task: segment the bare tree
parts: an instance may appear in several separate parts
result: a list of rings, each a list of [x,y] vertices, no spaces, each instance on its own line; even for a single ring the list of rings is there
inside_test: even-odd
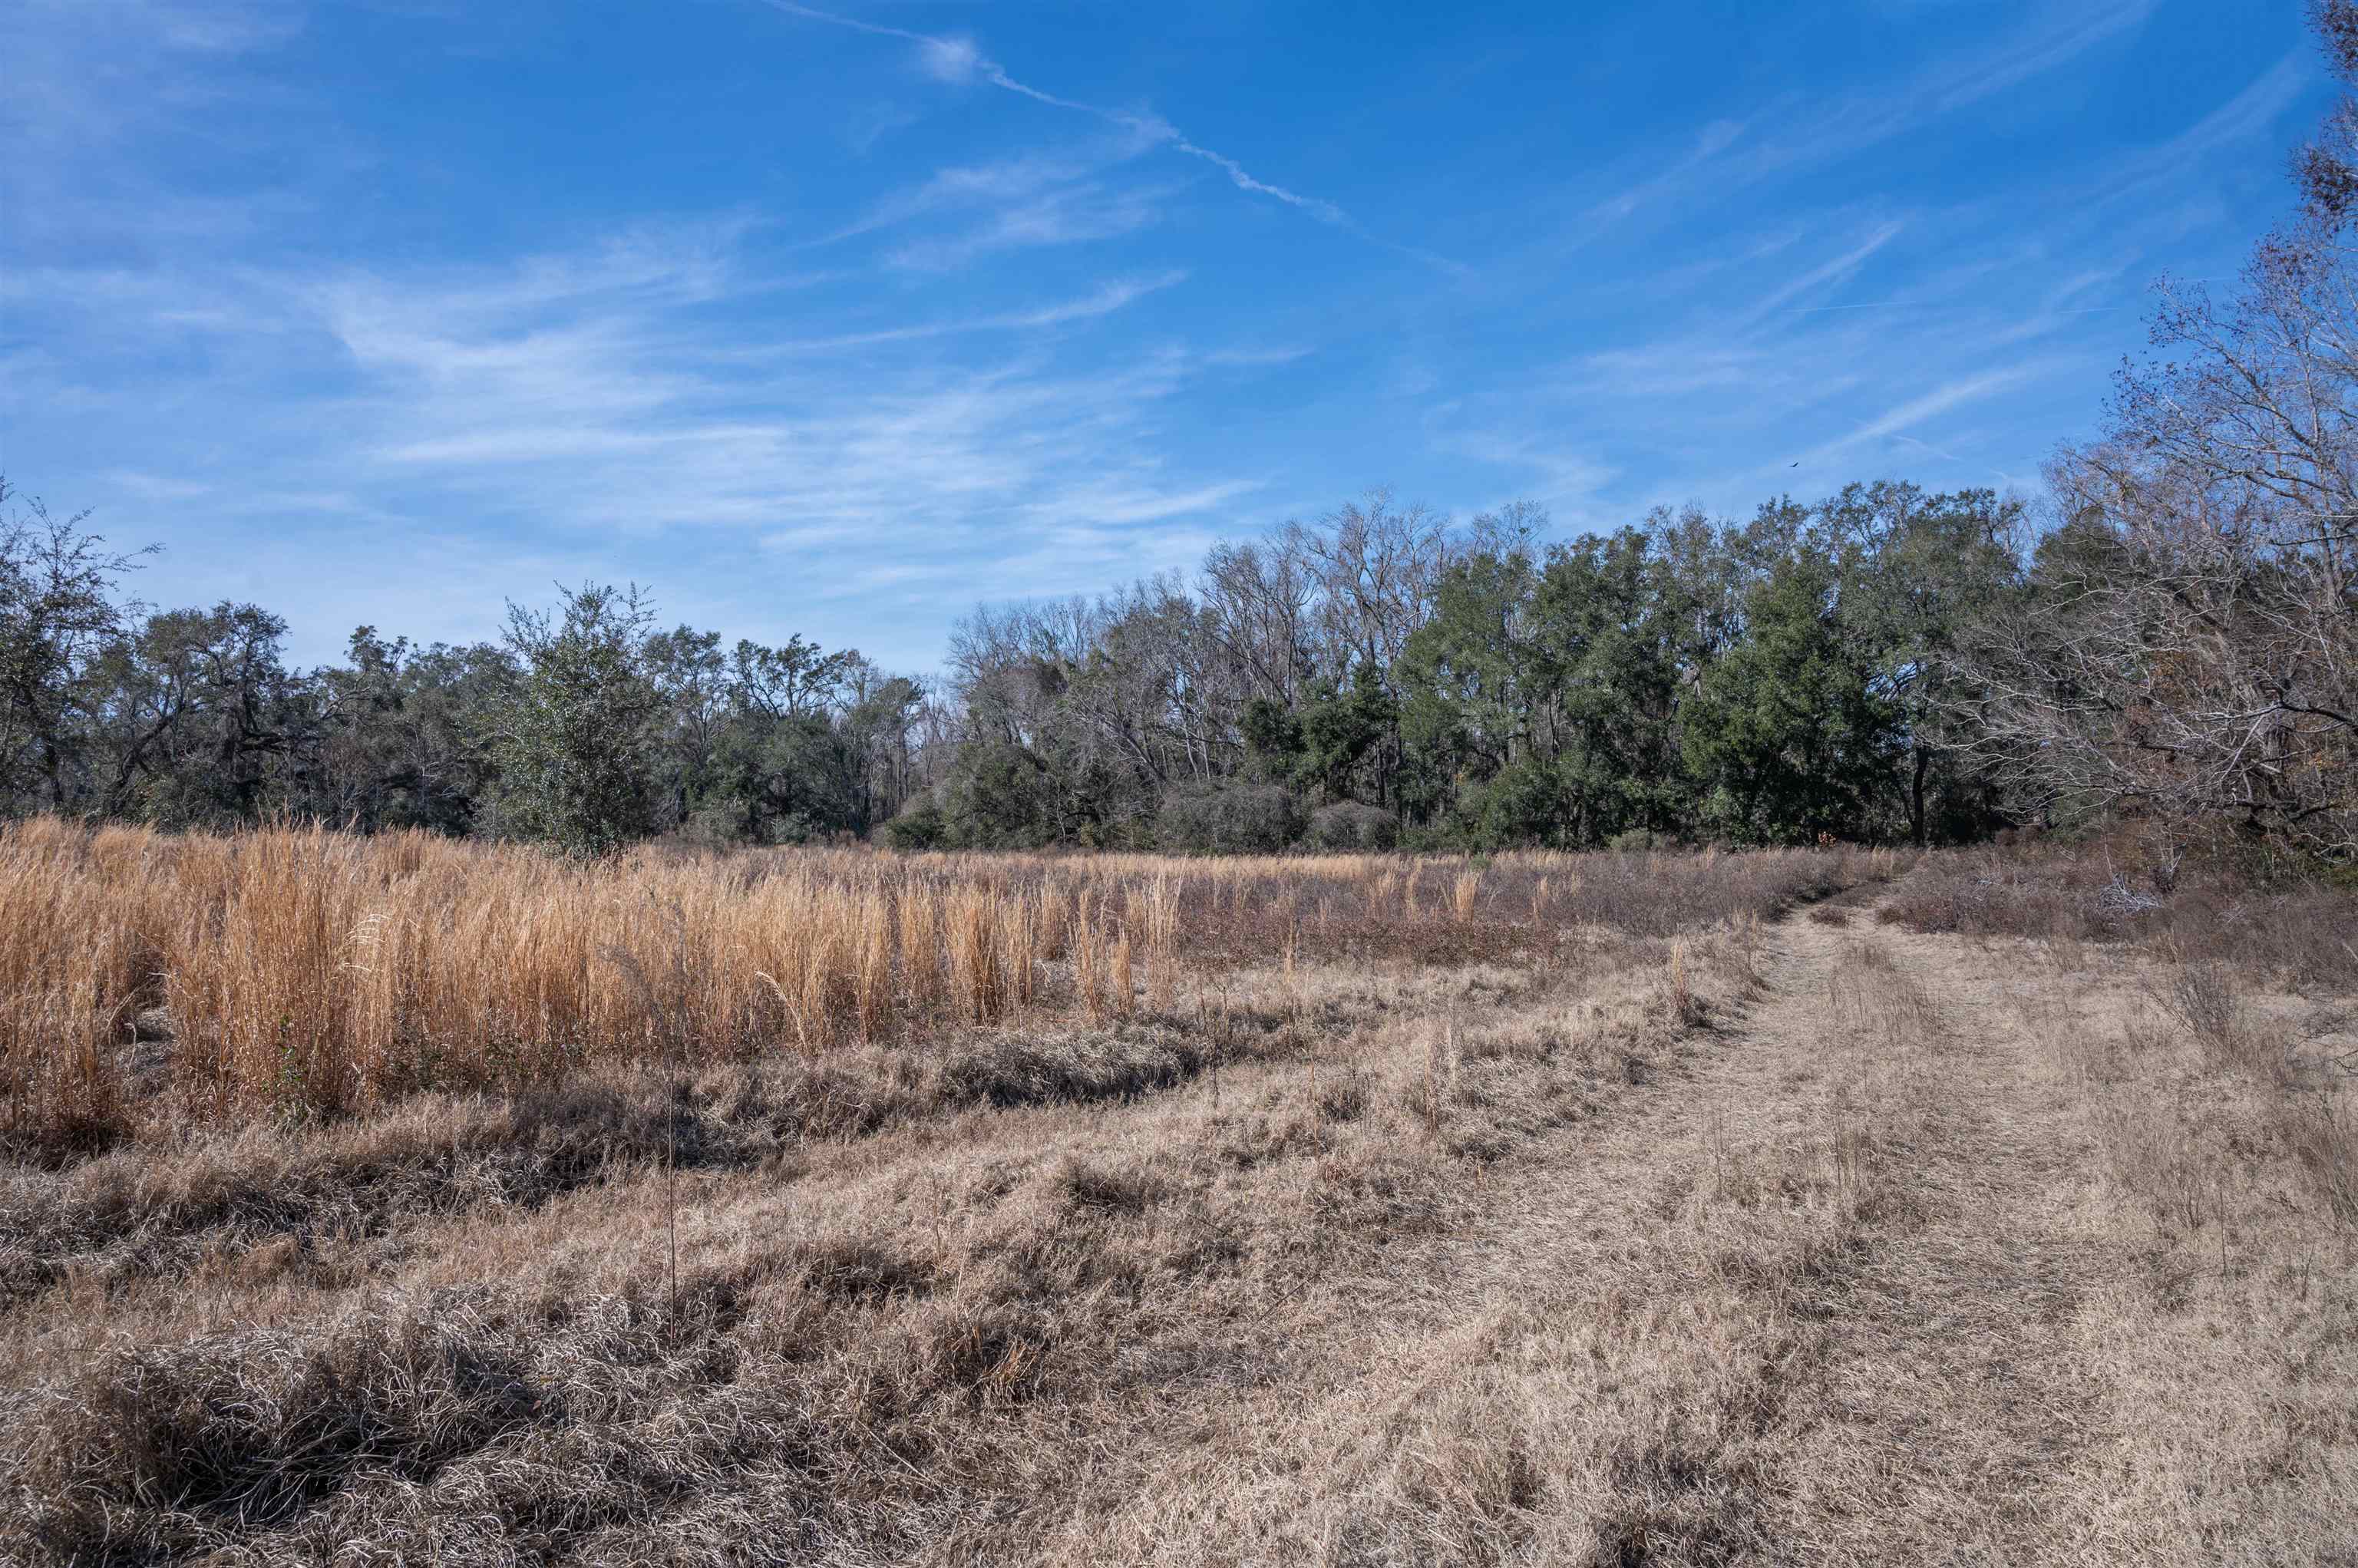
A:
[[[1265,697],[1290,708],[1297,701],[1310,673],[1309,616],[1314,588],[1302,556],[1282,536],[1264,543],[1217,544],[1206,556],[1198,590],[1213,635],[1246,684],[1242,697]]]
[[[2032,797],[2136,805],[2179,822],[2223,816],[2315,855],[2358,858],[2358,256],[2349,234],[2358,199],[2358,104],[2346,95],[2294,164],[2303,213],[2257,246],[2238,287],[2224,300],[2164,284],[2151,329],[2156,358],[2122,371],[2105,439],[2061,452],[2050,473],[2064,525],[2038,550],[2022,593],[1961,649],[1957,662],[1986,762]],[[2358,85],[2358,0],[2315,0],[2309,9],[2330,65],[2345,84]]]
[[[1397,507],[1389,490],[1378,488],[1358,502],[1344,504],[1313,529],[1292,524],[1284,535],[1286,546],[1304,558],[1316,587],[1314,613],[1328,666],[1322,673],[1340,682],[1359,664],[1389,672],[1417,628],[1430,616],[1433,594],[1451,555],[1447,518],[1419,503]]]
[[[2039,549],[2022,593],[1968,638],[1958,657],[1977,752],[1998,774],[2034,800],[2136,806],[2180,823],[2225,815],[2251,830],[2330,858],[2358,856],[2358,605],[2352,571],[2358,543],[2358,432],[2352,406],[2358,392],[2358,305],[2352,304],[2349,253],[2327,232],[2312,228],[2263,244],[2238,298],[2221,308],[2203,297],[2169,296],[2156,320],[2156,342],[2177,357],[2123,375],[2107,439],[2061,453],[2049,474],[2065,524]]]

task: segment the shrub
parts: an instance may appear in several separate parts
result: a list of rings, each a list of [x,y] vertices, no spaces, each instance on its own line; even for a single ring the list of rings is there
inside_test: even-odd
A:
[[[1348,801],[1322,807],[1311,816],[1306,840],[1315,848],[1343,850],[1388,850],[1397,846],[1399,832],[1397,819],[1388,811],[1361,802]]]
[[[1268,784],[1239,786],[1208,792],[1175,792],[1164,800],[1158,825],[1158,837],[1165,848],[1199,852],[1231,853],[1269,852],[1284,849],[1298,837],[1302,827],[1299,806],[1291,793],[1281,785]]]
[[[892,849],[909,851],[925,850],[941,847],[947,834],[947,824],[941,811],[923,795],[914,800],[897,816],[884,824],[878,831],[882,841]]]

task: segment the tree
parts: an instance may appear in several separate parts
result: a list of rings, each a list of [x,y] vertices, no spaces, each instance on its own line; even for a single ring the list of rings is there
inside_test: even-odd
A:
[[[1932,839],[1975,837],[1998,823],[1988,791],[1968,774],[1964,735],[1951,718],[1952,657],[1963,629],[1992,610],[2017,576],[2010,543],[2021,522],[2022,505],[1985,489],[1930,495],[1910,483],[1850,484],[1815,511],[1817,534],[1839,563],[1842,620],[1857,647],[1869,654],[1874,690],[1895,706],[1905,748],[1904,773],[1895,784],[1902,793],[1911,839],[1920,849]]]
[[[257,606],[223,601],[208,610],[185,609],[151,615],[134,633],[112,642],[89,665],[91,805],[98,814],[178,826],[214,825],[251,819],[268,810],[300,807],[309,789],[320,726],[315,690],[285,668],[281,654],[285,621]]]
[[[663,696],[650,672],[648,650],[653,605],[635,585],[622,590],[587,583],[579,589],[558,589],[562,603],[555,614],[510,604],[506,643],[521,666],[516,693],[505,709],[494,749],[500,771],[498,800],[506,829],[579,855],[607,854],[655,830],[658,801],[655,754]]]
[[[351,635],[346,663],[315,674],[324,708],[319,757],[308,806],[310,814],[364,831],[411,827],[459,836],[470,832],[496,773],[488,740],[514,697],[517,667],[506,650],[492,645],[413,647],[406,638],[384,639],[373,626],[361,626]]]
[[[2328,860],[2358,859],[2358,275],[2348,233],[2357,186],[2347,161],[2358,110],[2346,96],[2300,164],[2304,214],[2258,244],[2238,287],[2224,299],[2165,285],[2150,325],[2156,357],[2121,371],[2104,437],[2060,453],[2049,474],[2062,524],[2039,551],[2020,592],[1987,618],[1952,658],[1957,684],[1949,702],[1992,774],[2038,808],[2130,809],[2158,816],[2175,832],[2222,819],[2261,839]],[[2330,0],[2312,13],[2343,81],[2358,81],[2358,6]]]
[[[2326,231],[2338,231],[2358,213],[2358,106],[2346,95],[2329,114],[2314,136],[2295,156],[2294,169],[2307,217]],[[2330,70],[2346,85],[2358,84],[2358,0],[2310,0],[2309,14]]]
[[[137,607],[116,601],[122,578],[158,546],[128,553],[109,551],[102,535],[83,531],[89,512],[56,518],[37,497],[0,516],[0,800],[18,809],[69,810],[78,805],[88,782],[84,773],[90,699],[87,678],[95,659],[122,637]],[[7,508],[16,494],[0,475],[0,508]]]
[[[1347,688],[1338,688],[1331,680],[1314,683],[1302,714],[1303,749],[1299,777],[1331,801],[1353,799],[1365,764],[1397,729],[1399,709],[1372,665],[1359,665]],[[1368,780],[1368,793],[1383,794],[1379,775]]]
[[[657,744],[661,820],[672,827],[686,824],[698,809],[711,803],[719,785],[719,756],[728,716],[728,666],[718,633],[701,632],[684,624],[672,631],[650,635],[644,645],[644,669],[660,699]]]
[[[1705,824],[1737,842],[1806,842],[1819,834],[1877,837],[1868,803],[1890,773],[1900,733],[1896,707],[1874,687],[1871,666],[1840,619],[1837,564],[1822,551],[1805,546],[1783,560],[1750,597],[1747,637],[1705,674],[1688,708],[1683,738],[1686,763],[1705,790],[1701,815]]]

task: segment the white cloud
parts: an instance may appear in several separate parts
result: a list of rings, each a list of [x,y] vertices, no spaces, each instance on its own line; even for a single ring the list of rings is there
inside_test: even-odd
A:
[[[936,80],[955,84],[969,81],[986,64],[978,47],[972,39],[965,37],[936,37],[920,40],[919,58],[923,70]]]
[[[1744,314],[1744,319],[1758,319],[1823,286],[1847,280],[1872,256],[1890,243],[1906,227],[1903,221],[1889,221],[1877,226],[1855,245],[1756,300]]]
[[[1743,186],[1846,158],[2053,70],[2138,27],[2151,13],[2158,0],[2110,0],[2092,5],[2050,7],[2038,28],[2000,41],[1980,55],[1933,68],[1898,86],[1824,98],[1791,93],[1742,120],[1715,119],[1663,166],[1590,204],[1582,217],[1583,237],[1645,211],[1709,189]]]
[[[1454,272],[1466,270],[1457,263],[1419,248],[1380,240],[1336,203],[1257,178],[1236,158],[1191,140],[1163,117],[1147,111],[1110,108],[1055,94],[1016,79],[964,35],[934,35],[860,19],[784,0],[764,0],[772,8],[789,16],[872,35],[897,38],[917,44],[920,70],[935,80],[954,85],[980,81],[1041,104],[1085,114],[1122,128],[1150,145],[1158,145],[1219,168],[1237,189],[1277,200],[1356,237]]]
[[[860,633],[879,655],[930,663],[939,625],[977,596],[1055,591],[1167,566],[1171,538],[1258,488],[1256,477],[1179,469],[1162,457],[1151,429],[1159,406],[1257,351],[1200,352],[1177,344],[1113,359],[1070,335],[1184,279],[1177,271],[1107,278],[1079,294],[830,341],[791,331],[810,315],[791,309],[766,333],[714,308],[772,297],[773,279],[745,265],[728,237],[691,224],[487,269],[340,272],[319,278],[253,271],[136,274],[48,269],[8,278],[10,308],[103,319],[160,365],[165,342],[267,357],[251,384],[222,384],[202,371],[79,384],[99,424],[144,431],[137,468],[117,468],[104,492],[133,513],[169,517],[175,581],[287,606],[315,656],[341,629],[308,622],[366,600],[358,589],[321,598],[300,586],[338,557],[368,562],[358,580],[398,584],[430,518],[468,518],[480,587],[446,586],[421,629],[462,608],[477,632],[496,623],[499,596],[557,575],[690,577],[710,600],[719,582],[803,595],[846,582],[886,555],[952,566],[906,634]],[[265,518],[278,531],[350,520],[333,548],[280,561],[212,554]],[[52,362],[11,390],[43,402],[64,373]],[[921,351],[925,339],[979,334],[955,359]],[[266,385],[291,378],[309,384],[301,400],[274,400]],[[740,563],[719,574],[693,564],[734,545]],[[901,363],[872,356],[882,341],[911,346]],[[380,604],[361,618],[399,624],[403,614]]]

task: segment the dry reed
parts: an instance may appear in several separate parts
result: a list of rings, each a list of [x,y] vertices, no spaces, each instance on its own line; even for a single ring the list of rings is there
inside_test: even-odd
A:
[[[887,855],[863,850],[767,851],[724,857],[646,848],[599,863],[568,862],[525,849],[398,833],[362,838],[295,826],[187,837],[36,819],[0,829],[0,1136],[66,1155],[123,1135],[141,1115],[204,1121],[357,1114],[419,1091],[512,1091],[652,1059],[673,1042],[697,1069],[793,1048],[809,1057],[1071,1009],[1092,1019],[1177,1011],[1181,974],[1338,957],[1454,964],[1526,959],[1541,935],[1523,910],[1653,935],[1715,925],[1733,911],[1772,909],[1837,875],[1825,857],[1498,856],[1487,869],[1383,855],[1242,857],[1201,862],[1151,856]],[[654,1018],[624,971],[665,968],[676,931],[688,950]],[[1426,866],[1455,878],[1447,923],[1417,920]]]

